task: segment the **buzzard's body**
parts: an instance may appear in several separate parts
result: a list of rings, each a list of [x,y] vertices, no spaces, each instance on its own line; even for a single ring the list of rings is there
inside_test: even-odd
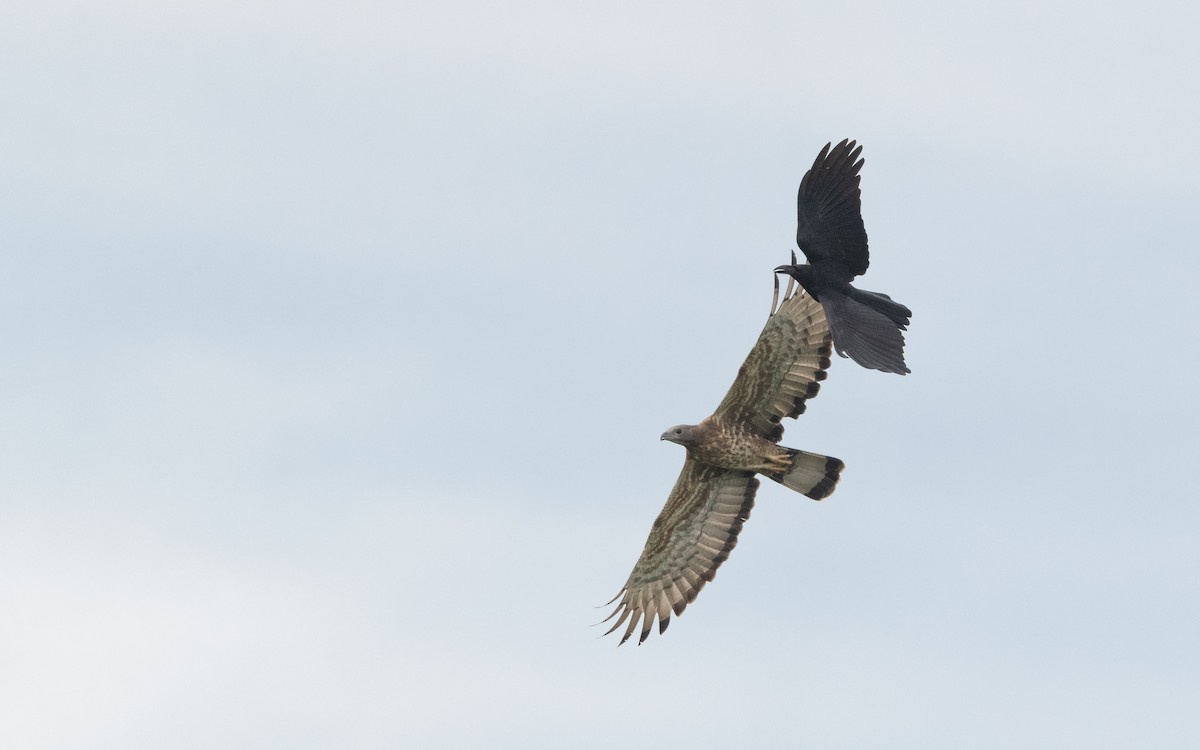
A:
[[[791,283],[782,305],[772,314],[716,413],[696,425],[678,425],[661,436],[688,449],[684,467],[666,503],[652,527],[644,550],[618,597],[621,601],[608,619],[619,617],[608,633],[624,625],[623,644],[640,627],[639,643],[647,639],[657,615],[660,633],[667,628],[672,613],[679,616],[730,553],[752,508],[760,474],[819,501],[833,492],[844,464],[837,459],[777,445],[783,434],[782,418],[801,415],[807,399],[815,395],[830,363],[831,336],[821,305],[807,293],[791,294]]]
[[[909,373],[903,353],[905,331],[912,311],[884,294],[860,290],[851,285],[851,280],[865,273],[869,264],[868,242],[861,213],[860,170],[864,162],[858,157],[862,150],[852,141],[844,140],[830,151],[831,143],[824,147],[800,183],[797,202],[797,242],[809,264],[780,266],[775,271],[788,273],[823,305],[837,351],[867,368],[901,374]]]

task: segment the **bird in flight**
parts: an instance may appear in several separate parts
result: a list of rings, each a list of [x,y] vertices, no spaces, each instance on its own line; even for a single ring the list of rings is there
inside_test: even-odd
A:
[[[885,294],[857,289],[849,283],[853,278],[865,273],[869,264],[868,242],[861,213],[860,170],[864,162],[858,158],[862,148],[853,141],[844,140],[835,147],[827,143],[802,179],[798,191],[797,243],[809,263],[778,266],[776,273],[788,273],[823,306],[837,352],[852,359],[864,367],[902,375],[910,372],[904,360],[904,331],[909,323],[911,311]]]
[[[842,460],[777,445],[784,432],[781,419],[803,414],[808,399],[816,395],[830,365],[831,336],[821,304],[789,283],[778,309],[778,276],[770,317],[717,411],[697,425],[678,425],[667,430],[660,438],[683,445],[688,452],[681,474],[651,529],[641,555],[621,591],[610,602],[621,600],[605,621],[618,618],[605,635],[625,625],[622,644],[640,627],[639,645],[647,639],[657,616],[659,633],[666,630],[672,614],[680,615],[729,555],[753,505],[760,474],[818,501],[833,493],[844,465]]]

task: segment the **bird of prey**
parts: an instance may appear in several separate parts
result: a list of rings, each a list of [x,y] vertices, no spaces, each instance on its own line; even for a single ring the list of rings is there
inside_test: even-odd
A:
[[[797,243],[809,263],[779,266],[775,271],[789,274],[822,304],[831,330],[836,350],[864,367],[902,375],[910,372],[904,361],[904,331],[909,323],[911,311],[885,294],[861,290],[851,286],[850,280],[866,272],[869,264],[868,241],[861,213],[860,170],[864,162],[858,158],[862,148],[853,141],[844,140],[835,147],[827,143],[802,179],[798,191]]]
[[[610,602],[621,600],[605,621],[620,616],[605,635],[627,623],[620,644],[629,639],[641,623],[639,644],[647,639],[656,616],[660,634],[667,628],[671,614],[680,615],[735,547],[738,535],[751,510],[761,474],[817,501],[833,493],[844,465],[839,459],[777,445],[784,431],[781,419],[803,414],[808,399],[816,395],[830,365],[831,335],[820,304],[789,282],[782,304],[775,308],[779,292],[777,279],[772,313],[724,399],[713,414],[697,425],[678,425],[667,430],[660,438],[685,446],[688,453],[679,478],[652,527],[641,555],[621,591]]]

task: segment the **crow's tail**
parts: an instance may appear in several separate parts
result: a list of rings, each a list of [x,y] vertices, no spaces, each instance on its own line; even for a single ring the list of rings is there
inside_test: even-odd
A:
[[[894,301],[887,294],[860,290],[852,288],[852,294],[855,300],[868,306],[888,317],[901,331],[906,329],[912,315],[911,310],[904,305]]]
[[[831,290],[822,293],[821,300],[831,331],[836,351],[842,356],[847,356],[865,368],[906,375],[910,371],[904,361],[904,337],[902,332],[908,324],[911,312],[907,307],[890,299],[887,295],[853,289],[850,297]]]

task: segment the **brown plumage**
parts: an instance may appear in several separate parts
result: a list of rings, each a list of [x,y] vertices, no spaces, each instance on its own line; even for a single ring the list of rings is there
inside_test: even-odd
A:
[[[688,448],[684,467],[665,505],[653,525],[643,551],[624,587],[612,601],[621,600],[607,620],[618,617],[608,634],[625,624],[622,644],[640,627],[639,644],[647,638],[657,616],[659,633],[666,630],[672,614],[680,615],[729,555],[752,508],[760,474],[819,501],[833,492],[844,464],[841,460],[776,445],[783,435],[782,419],[804,413],[806,400],[815,396],[830,364],[832,338],[820,303],[790,283],[782,304],[772,314],[724,399],[712,415],[697,425],[678,425],[661,436]]]

